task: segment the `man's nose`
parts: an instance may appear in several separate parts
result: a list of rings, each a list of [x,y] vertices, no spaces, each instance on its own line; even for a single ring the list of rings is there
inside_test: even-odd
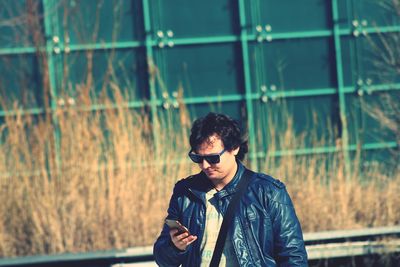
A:
[[[210,167],[210,163],[204,159],[203,160],[201,164],[200,162],[200,167],[203,169],[208,169],[206,168]]]

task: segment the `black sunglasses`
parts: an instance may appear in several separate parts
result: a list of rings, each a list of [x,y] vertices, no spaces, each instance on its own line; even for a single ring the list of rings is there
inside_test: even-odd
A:
[[[220,153],[216,153],[204,155],[196,154],[191,150],[188,154],[188,155],[193,162],[198,163],[202,163],[204,159],[205,160],[209,163],[212,164],[216,164],[220,162],[220,158],[222,154],[227,150],[223,149]]]

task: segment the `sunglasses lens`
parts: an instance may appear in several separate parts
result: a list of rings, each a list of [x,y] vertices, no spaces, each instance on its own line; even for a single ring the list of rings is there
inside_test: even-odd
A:
[[[192,153],[189,153],[189,156],[192,161],[196,163],[201,163],[203,161],[203,157]]]
[[[211,155],[209,156],[205,156],[206,161],[210,163],[211,164],[215,164],[220,162],[220,156],[218,155]]]

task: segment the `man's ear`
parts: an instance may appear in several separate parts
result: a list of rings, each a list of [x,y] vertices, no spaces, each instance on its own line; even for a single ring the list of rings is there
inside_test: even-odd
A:
[[[238,147],[233,150],[232,151],[234,156],[236,156],[238,153],[240,149],[240,146]]]

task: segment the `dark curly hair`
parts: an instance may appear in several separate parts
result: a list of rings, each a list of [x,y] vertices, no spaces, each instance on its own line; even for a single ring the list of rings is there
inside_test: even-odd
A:
[[[242,132],[238,122],[226,115],[210,112],[204,117],[199,118],[195,120],[192,126],[191,131],[190,140],[191,150],[196,151],[200,145],[207,141],[210,136],[216,135],[220,138],[224,146],[227,151],[231,151],[239,147],[240,147],[238,154],[237,153],[236,158],[242,161],[248,151],[248,144],[246,136]]]

